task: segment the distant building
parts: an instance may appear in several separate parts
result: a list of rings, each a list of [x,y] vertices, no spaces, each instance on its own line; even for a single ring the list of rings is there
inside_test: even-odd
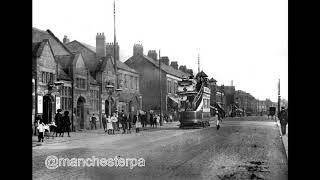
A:
[[[143,110],[147,111],[154,110],[159,112],[160,108],[160,98],[162,99],[162,110],[164,114],[171,114],[176,117],[180,102],[176,93],[178,81],[182,80],[183,77],[187,77],[190,75],[177,69],[178,64],[174,62],[169,66],[169,57],[161,57],[158,61],[156,52],[154,50],[148,52],[148,56],[144,55],[143,50],[143,46],[140,44],[135,44],[133,50],[133,56],[128,59],[125,63],[126,64],[140,73],[140,91],[143,97],[143,101],[142,106]],[[161,65],[161,84],[160,86],[159,79],[159,60]],[[160,88],[162,92],[162,96],[160,97]]]

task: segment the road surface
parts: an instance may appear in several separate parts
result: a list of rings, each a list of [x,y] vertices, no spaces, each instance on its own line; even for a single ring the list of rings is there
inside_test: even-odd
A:
[[[134,133],[130,134],[106,135],[101,131],[98,133],[83,133],[80,135],[74,132],[71,138],[65,137],[58,137],[53,140],[50,139],[46,142],[39,146],[33,146],[33,179],[215,179],[219,180],[236,179],[259,179],[282,180],[288,179],[288,172],[287,159],[278,128],[275,122],[264,117],[248,117],[246,118],[229,118],[221,123],[221,128],[217,130],[213,121],[210,128],[200,129],[179,129],[176,122],[168,125],[164,128],[152,129],[146,130],[138,134]],[[50,154],[59,158],[101,158],[144,158],[144,164],[140,163],[141,167],[135,166],[131,166],[117,167],[109,165],[88,167],[74,167],[60,166],[55,169],[48,169],[45,165],[45,160]]]

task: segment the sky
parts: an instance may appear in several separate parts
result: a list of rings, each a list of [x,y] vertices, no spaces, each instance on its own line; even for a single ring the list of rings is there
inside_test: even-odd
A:
[[[281,83],[281,98],[288,99],[288,0],[282,0],[116,0],[116,37],[120,47],[120,60],[124,62],[133,55],[133,45],[140,42],[143,46],[145,56],[149,50],[161,51],[161,56],[168,56],[170,61],[178,61],[178,65],[185,65],[196,73],[198,69],[198,54],[200,59],[200,67],[209,77],[217,80],[217,84],[231,85],[232,80],[236,90],[244,90],[260,100],[268,98],[277,103],[278,95],[278,84],[279,78]],[[113,0],[33,0],[32,26],[44,30],[50,29],[61,41],[66,34],[71,41],[76,40],[94,46],[96,33],[104,33],[106,37],[106,42],[113,42]]]

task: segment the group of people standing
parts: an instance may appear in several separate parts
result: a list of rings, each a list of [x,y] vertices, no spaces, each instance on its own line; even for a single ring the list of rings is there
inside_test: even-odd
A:
[[[155,126],[157,128],[158,125],[160,125],[160,116],[159,115],[150,113],[150,126],[154,128]]]
[[[64,111],[64,116],[61,114],[62,110],[60,109],[58,109],[56,114],[55,117],[56,130],[55,128],[56,137],[57,137],[59,132],[59,136],[62,137],[64,136],[64,132],[66,132],[68,133],[68,137],[70,137],[70,130],[71,132],[70,126],[71,124],[69,115],[69,111]]]
[[[141,117],[138,111],[136,115],[134,115],[126,113],[122,110],[122,112],[118,113],[117,111],[113,113],[111,117],[109,116],[111,115],[106,116],[106,114],[103,114],[102,118],[102,122],[105,133],[106,132],[111,135],[111,134],[115,134],[115,130],[116,131],[120,132],[120,129],[122,129],[122,133],[124,134],[131,133],[131,131],[134,127],[136,129],[136,133],[138,133],[143,126],[142,125]]]
[[[57,138],[59,132],[59,137],[63,137],[64,136],[64,132],[67,132],[69,137],[70,137],[70,130],[71,132],[70,126],[71,124],[69,115],[69,111],[64,111],[64,115],[62,115],[62,110],[60,109],[58,109],[56,114],[55,117],[54,121],[53,121],[49,123],[45,123],[40,115],[38,115],[35,119],[34,125],[35,127],[34,135],[37,135],[38,133],[38,142],[43,142],[45,133],[48,132],[48,133],[53,132],[53,138],[55,133]]]

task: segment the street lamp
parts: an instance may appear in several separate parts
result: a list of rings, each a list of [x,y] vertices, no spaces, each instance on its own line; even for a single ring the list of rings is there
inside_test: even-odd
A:
[[[106,86],[106,89],[109,96],[108,97],[109,106],[108,106],[109,108],[108,113],[111,117],[111,105],[112,107],[111,100],[111,96],[112,96],[114,92],[118,92],[117,93],[123,90],[119,88],[115,89],[114,90],[114,86],[112,84],[108,83]]]

